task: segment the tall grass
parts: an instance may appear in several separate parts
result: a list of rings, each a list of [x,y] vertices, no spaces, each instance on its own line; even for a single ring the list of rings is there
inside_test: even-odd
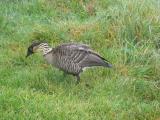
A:
[[[90,0],[70,0],[66,1],[62,0],[22,0],[4,0],[0,2],[0,118],[5,120],[12,119],[74,119],[113,119],[128,120],[132,119],[149,120],[156,120],[160,119],[160,51],[160,4],[159,0]],[[28,59],[25,58],[27,48],[33,40],[45,40],[54,47],[62,43],[71,42],[83,43],[88,44],[106,58],[114,65],[113,69],[96,68],[88,70],[81,74],[81,81],[79,85],[75,86],[75,78],[69,75],[64,78],[62,72],[46,64],[41,55],[36,54]]]

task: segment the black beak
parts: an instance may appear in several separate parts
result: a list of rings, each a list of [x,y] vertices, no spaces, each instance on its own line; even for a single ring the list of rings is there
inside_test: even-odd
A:
[[[34,53],[28,50],[27,53],[26,58]]]

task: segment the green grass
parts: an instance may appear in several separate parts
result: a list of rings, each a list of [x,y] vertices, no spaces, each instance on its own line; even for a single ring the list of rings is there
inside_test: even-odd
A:
[[[91,0],[82,0],[82,3],[78,0],[5,0],[1,0],[0,3],[0,119],[5,120],[18,120],[29,119],[33,120],[54,119],[63,119],[74,120],[78,119],[87,120],[134,120],[160,120],[160,4],[159,0]],[[89,69],[81,74],[81,81],[79,85],[75,86],[76,80],[74,77],[69,75],[64,78],[62,72],[46,64],[41,55],[36,54],[27,59],[25,57],[27,49],[31,42],[36,39],[41,40],[46,39],[53,47],[61,43],[74,42],[89,44],[93,49],[112,62],[114,69],[99,68]]]

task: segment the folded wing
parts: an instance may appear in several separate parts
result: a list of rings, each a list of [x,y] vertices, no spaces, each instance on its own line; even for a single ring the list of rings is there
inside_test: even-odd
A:
[[[69,44],[64,44],[60,46],[57,47],[56,50],[60,56],[62,56],[63,59],[65,59],[65,61],[71,61],[70,63],[77,65],[82,68],[87,67],[97,66],[112,67],[112,65],[104,58],[99,55],[89,48],[90,47],[84,44],[79,44],[71,43]],[[65,62],[68,63],[70,62]]]

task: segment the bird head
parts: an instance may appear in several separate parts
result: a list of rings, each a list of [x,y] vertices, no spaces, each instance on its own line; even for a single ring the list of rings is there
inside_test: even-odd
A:
[[[45,45],[49,46],[48,45],[48,43],[40,41],[35,41],[37,42],[33,42],[28,48],[27,54],[26,57],[27,57],[33,54],[33,53],[40,52],[38,51],[42,52],[44,48]]]

